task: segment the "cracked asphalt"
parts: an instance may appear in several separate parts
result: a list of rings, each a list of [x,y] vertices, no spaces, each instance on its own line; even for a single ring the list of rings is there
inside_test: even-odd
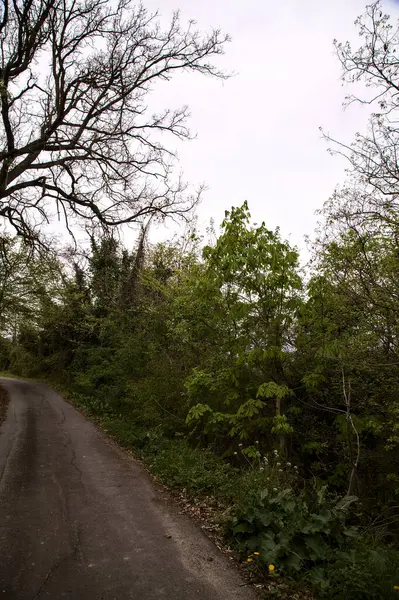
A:
[[[0,600],[76,600],[155,600],[159,598],[173,600],[254,600],[255,596],[243,583],[238,573],[226,558],[189,518],[180,514],[177,506],[152,481],[136,461],[118,447],[55,392],[43,384],[3,378],[1,382],[11,396],[7,417],[0,430]]]

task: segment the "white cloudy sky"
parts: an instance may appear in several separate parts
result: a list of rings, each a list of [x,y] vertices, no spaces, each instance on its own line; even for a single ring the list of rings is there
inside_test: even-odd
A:
[[[346,92],[340,81],[340,67],[333,51],[333,39],[351,40],[355,46],[358,38],[353,23],[356,17],[364,11],[366,0],[280,0],[201,0],[144,0],[150,11],[159,8],[163,19],[168,19],[174,9],[181,9],[182,20],[196,18],[199,28],[218,27],[231,34],[232,40],[218,64],[238,74],[226,82],[208,79],[200,76],[178,77],[162,89],[162,98],[154,97],[168,107],[187,103],[191,110],[190,128],[199,135],[197,139],[179,148],[180,161],[186,177],[192,183],[206,182],[209,188],[198,211],[200,224],[203,228],[212,216],[219,225],[226,208],[248,200],[254,221],[264,220],[271,229],[279,224],[283,235],[300,247],[304,248],[303,235],[312,233],[316,223],[315,212],[331,194],[336,184],[344,180],[345,161],[331,157],[318,129],[321,125],[338,139],[350,141],[356,131],[365,129],[367,110],[355,105],[344,112],[342,103]],[[391,0],[384,0],[383,6],[392,16],[399,17],[399,7]]]

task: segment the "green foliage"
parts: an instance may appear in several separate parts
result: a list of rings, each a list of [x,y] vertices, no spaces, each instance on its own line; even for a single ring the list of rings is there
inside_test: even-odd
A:
[[[281,490],[266,488],[255,493],[241,509],[232,521],[231,530],[240,551],[246,555],[258,550],[261,561],[265,564],[274,564],[280,571],[295,572],[311,569],[313,566],[331,561],[338,549],[346,545],[347,538],[356,536],[356,530],[352,527],[347,526],[348,509],[354,498],[348,497],[339,501],[326,499],[323,489],[312,502],[305,494],[295,494],[290,487]]]
[[[393,600],[397,599],[398,592],[394,587],[398,585],[399,577],[399,552],[391,548],[378,546],[371,540],[360,540],[350,551],[338,551],[326,567],[314,567],[309,574],[309,578],[319,598],[326,598],[333,600],[373,600],[377,599],[386,600]]]
[[[144,232],[134,252],[128,252],[114,239],[93,240],[87,266],[72,260],[67,269],[58,264],[47,284],[44,275],[49,265],[43,257],[30,264],[26,285],[20,280],[18,289],[28,292],[21,303],[12,292],[9,271],[0,270],[10,309],[3,310],[3,332],[12,332],[13,339],[0,338],[0,359],[2,366],[22,375],[44,376],[67,387],[79,406],[102,422],[108,433],[141,457],[161,481],[176,489],[184,489],[193,497],[215,497],[224,507],[220,520],[229,525],[233,543],[243,554],[260,551],[259,564],[275,564],[279,572],[311,583],[321,597],[334,592],[337,598],[363,597],[362,577],[369,565],[378,589],[384,590],[383,569],[351,538],[352,526],[380,534],[379,556],[385,556],[383,542],[393,543],[399,530],[396,508],[399,476],[397,388],[399,377],[396,355],[399,326],[395,301],[395,247],[391,240],[373,238],[362,245],[352,233],[343,233],[325,242],[304,294],[296,251],[282,241],[279,232],[251,225],[247,204],[227,212],[219,238],[200,255],[197,236],[190,234],[183,240],[146,249]],[[355,494],[360,500],[348,526],[348,512],[332,498]],[[25,261],[23,247],[5,245],[12,260]],[[329,494],[317,496],[314,491],[327,488]],[[348,578],[344,577],[345,559],[348,565]],[[367,589],[374,589],[366,576]]]
[[[13,348],[12,342],[6,338],[0,337],[0,372],[8,371],[10,367],[11,363],[11,359]]]
[[[300,479],[298,467],[281,457],[277,450],[266,455],[262,455],[259,450],[259,443],[253,446],[241,447],[239,452],[233,455],[243,467],[239,480],[236,484],[234,496],[234,502],[238,511],[245,513],[250,498],[256,498],[266,489],[276,492],[279,490],[288,488],[300,491]]]
[[[219,460],[210,452],[190,447],[186,441],[180,441],[169,442],[166,447],[161,448],[150,462],[152,472],[162,476],[162,480],[168,485],[173,488],[185,489],[192,494],[200,492],[214,496],[225,495],[231,485],[232,469],[225,463]]]
[[[292,426],[288,423],[287,416],[285,415],[276,415],[273,420],[273,426],[271,430],[272,433],[277,433],[286,435],[291,434],[295,431],[294,430]]]
[[[358,135],[350,151],[354,177],[350,184],[335,192],[324,208],[324,221],[305,274],[300,270],[298,251],[263,223],[253,226],[247,203],[226,212],[219,235],[200,251],[201,240],[194,231],[173,242],[149,246],[144,228],[133,251],[126,250],[113,236],[93,237],[86,263],[73,254],[65,265],[50,253],[33,256],[21,242],[3,235],[0,240],[0,367],[21,375],[41,375],[66,385],[80,406],[96,417],[119,442],[139,455],[160,479],[175,489],[185,489],[191,496],[215,496],[225,507],[220,521],[227,523],[232,542],[244,556],[257,551],[255,566],[263,570],[270,563],[281,573],[312,585],[318,598],[345,600],[389,599],[398,596],[393,587],[399,584],[398,562],[399,426],[399,225],[397,195],[397,86],[392,83],[398,70],[392,49],[399,38],[376,3],[367,8],[365,20],[357,20],[364,44],[357,52],[349,45],[336,44],[346,76],[386,87],[375,94],[379,112],[371,114],[373,137]]]
[[[257,390],[257,397],[262,397],[268,399],[273,398],[277,398],[281,399],[287,397],[291,393],[289,389],[286,385],[278,385],[276,382],[272,381],[267,383],[263,383]]]
[[[264,223],[257,227],[251,226],[247,203],[226,213],[221,234],[214,247],[206,247],[203,252],[204,268],[195,280],[189,280],[191,302],[184,315],[188,329],[186,335],[195,344],[206,348],[198,367],[194,368],[185,383],[190,403],[209,406],[207,411],[191,409],[188,422],[197,421],[196,434],[200,423],[206,438],[217,440],[222,435],[252,440],[260,435],[275,434],[282,436],[292,432],[292,427],[281,413],[281,403],[293,396],[288,384],[289,376],[287,366],[291,358],[285,348],[301,303],[302,282],[298,272],[298,254],[286,243],[281,241],[279,233],[268,230]],[[194,321],[198,320],[198,312],[205,326],[199,333]],[[195,313],[190,312],[193,304],[196,308]]]
[[[31,249],[15,238],[0,235],[0,334],[5,334],[15,336],[20,327],[37,327],[37,317],[40,312],[40,308],[51,298],[55,298],[59,289],[61,268],[56,258],[52,253],[37,255]]]
[[[211,452],[192,447],[180,436],[174,439],[170,439],[164,435],[162,427],[148,429],[124,416],[108,415],[101,419],[102,425],[107,432],[117,439],[122,446],[133,450],[151,467],[151,472],[159,478],[165,484],[174,489],[185,489],[190,496],[201,495],[209,495],[213,497],[226,499],[231,497],[235,482],[238,478],[238,472]]]

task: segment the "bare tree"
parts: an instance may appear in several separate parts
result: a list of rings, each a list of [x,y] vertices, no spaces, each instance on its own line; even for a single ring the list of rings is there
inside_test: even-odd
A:
[[[175,72],[188,70],[218,77],[225,77],[210,61],[212,56],[220,54],[228,37],[215,30],[203,35],[196,30],[194,21],[182,28],[177,12],[165,32],[160,26],[157,14],[150,14],[141,6],[133,6],[129,0],[119,0],[118,4],[109,0],[2,0],[0,11],[0,86],[1,108],[0,144],[0,216],[13,225],[19,234],[36,239],[38,225],[56,215],[67,224],[76,217],[100,223],[104,226],[115,226],[156,215],[186,214],[196,202],[197,195],[189,195],[182,180],[173,176],[174,153],[162,140],[167,132],[181,139],[191,137],[186,125],[187,106],[150,115],[146,105],[146,98],[156,81],[169,80]]]
[[[382,12],[380,1],[366,7],[366,12],[355,21],[361,41],[359,48],[353,49],[350,43],[335,43],[336,52],[342,66],[342,80],[346,83],[360,83],[366,86],[361,88],[364,97],[351,95],[346,98],[345,106],[355,103],[367,104],[376,108],[371,115],[368,128],[365,134],[357,133],[352,144],[345,144],[326,134],[325,138],[331,143],[331,151],[345,156],[349,162],[349,180],[347,185],[336,193],[333,199],[334,208],[339,210],[338,217],[354,220],[357,226],[364,224],[367,229],[382,227],[398,231],[399,191],[399,25],[391,23],[390,17]]]

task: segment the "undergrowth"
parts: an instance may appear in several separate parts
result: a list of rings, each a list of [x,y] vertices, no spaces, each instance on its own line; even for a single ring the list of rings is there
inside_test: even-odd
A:
[[[276,449],[270,456],[262,457],[256,446],[234,453],[228,462],[202,446],[193,447],[184,435],[178,432],[171,437],[166,437],[162,426],[152,427],[127,412],[115,413],[102,402],[82,396],[75,396],[75,403],[97,418],[103,429],[122,446],[133,451],[159,480],[173,490],[183,492],[191,499],[205,498],[214,500],[218,510],[212,516],[220,526],[227,542],[239,553],[249,572],[251,579],[265,583],[265,598],[288,598],[295,587],[298,598],[308,596],[306,591],[312,589],[316,598],[336,600],[392,600],[399,597],[399,554],[397,550],[362,536],[362,532],[354,525],[356,497],[339,498],[328,494],[327,488],[305,488],[301,483],[296,466],[283,461]]]

